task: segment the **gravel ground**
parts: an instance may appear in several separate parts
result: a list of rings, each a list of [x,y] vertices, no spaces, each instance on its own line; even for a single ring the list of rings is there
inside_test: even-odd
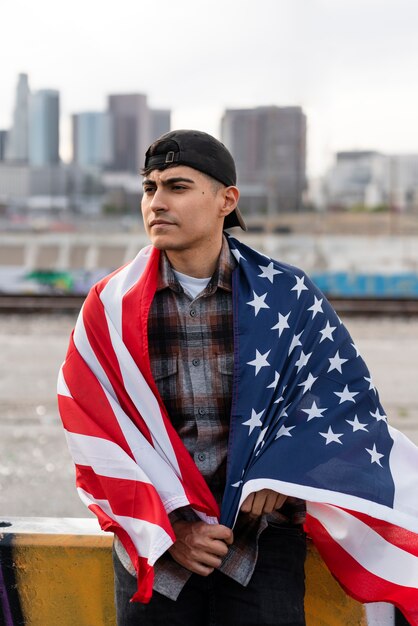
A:
[[[89,513],[79,500],[74,488],[74,472],[57,412],[55,393],[57,371],[64,358],[69,336],[75,320],[73,315],[0,315],[0,516],[49,516],[86,517]],[[361,353],[368,365],[391,423],[404,432],[418,445],[418,319],[387,318],[369,319],[350,318],[345,321]]]

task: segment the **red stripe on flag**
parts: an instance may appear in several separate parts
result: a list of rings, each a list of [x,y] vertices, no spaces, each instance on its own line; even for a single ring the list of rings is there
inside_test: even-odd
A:
[[[146,557],[139,557],[133,543],[128,534],[120,525],[111,518],[97,505],[90,505],[88,508],[97,516],[101,528],[105,531],[113,532],[120,540],[125,548],[138,575],[138,590],[130,600],[144,603],[148,603],[152,596],[154,575],[154,571],[153,567],[149,565]]]
[[[129,456],[134,457],[124,436],[118,421],[98,380],[75,348],[72,337],[63,370],[64,379],[73,398],[62,395],[58,395],[58,403],[63,424],[66,429],[70,432],[98,437],[112,441],[118,444]]]
[[[418,589],[401,586],[379,577],[369,571],[362,566],[331,537],[321,523],[310,515],[307,515],[306,530],[312,538],[321,556],[333,575],[350,596],[362,603],[379,602],[387,602],[395,605],[401,610],[412,626],[418,626]]]
[[[96,357],[100,363],[110,381],[122,408],[127,414],[150,444],[153,445],[152,438],[149,430],[129,395],[126,393],[118,359],[115,353],[109,332],[105,313],[104,306],[97,293],[93,289],[90,293],[85,303],[83,310],[83,319],[89,343]]]
[[[387,541],[413,555],[418,557],[418,534],[385,521],[379,520],[359,512],[354,511],[347,509],[343,509],[350,513],[354,517],[358,519],[368,526],[373,528],[374,531]]]
[[[132,480],[105,476],[96,474],[90,466],[76,465],[76,484],[98,500],[108,500],[113,512],[117,515],[142,520],[158,525],[175,541],[175,536],[160,497],[155,489],[151,484]],[[111,493],[111,500],[108,498]]]
[[[138,281],[124,296],[122,306],[122,333],[124,342],[158,402],[165,427],[177,460],[181,473],[183,488],[192,507],[211,516],[219,517],[219,508],[205,481],[172,425],[152,375],[150,363],[148,343],[148,315],[157,286],[160,251],[153,247],[149,260],[143,273]]]

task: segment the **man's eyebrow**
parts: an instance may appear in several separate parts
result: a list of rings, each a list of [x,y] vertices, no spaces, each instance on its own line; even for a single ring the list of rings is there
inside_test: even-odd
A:
[[[160,182],[163,186],[167,186],[181,182],[185,182],[193,184],[195,183],[195,181],[189,178],[185,177],[172,177]],[[156,182],[150,179],[145,179],[143,182],[143,186],[147,185],[151,185],[156,186]]]

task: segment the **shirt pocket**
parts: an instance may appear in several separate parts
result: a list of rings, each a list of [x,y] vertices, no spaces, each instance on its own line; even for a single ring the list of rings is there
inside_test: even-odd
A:
[[[234,358],[232,353],[230,354],[217,354],[217,364],[218,372],[224,375],[233,376],[234,366]]]
[[[178,370],[178,358],[176,354],[175,356],[171,357],[167,357],[163,359],[157,359],[153,361],[152,367],[154,380],[157,382],[169,377],[177,374]]]

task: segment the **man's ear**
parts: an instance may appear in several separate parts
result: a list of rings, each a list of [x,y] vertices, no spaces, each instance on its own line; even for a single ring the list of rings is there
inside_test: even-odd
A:
[[[221,208],[221,216],[225,217],[235,209],[238,203],[239,197],[239,191],[237,187],[233,186],[229,186],[222,190],[223,192],[223,204]]]

